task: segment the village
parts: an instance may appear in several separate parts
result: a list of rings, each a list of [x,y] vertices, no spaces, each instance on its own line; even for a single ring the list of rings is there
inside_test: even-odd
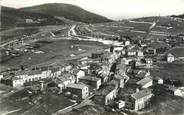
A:
[[[148,112],[154,105],[152,102],[155,97],[163,94],[184,98],[184,88],[183,84],[173,78],[169,79],[158,76],[152,75],[152,68],[158,68],[157,63],[161,64],[164,63],[184,63],[184,55],[181,53],[177,53],[183,51],[182,47],[176,47],[172,46],[172,43],[183,43],[184,37],[179,41],[173,37],[164,40],[156,39],[153,40],[145,39],[135,41],[125,36],[116,36],[116,40],[118,40],[122,45],[108,45],[110,47],[102,51],[98,51],[93,53],[89,56],[82,57],[74,63],[63,65],[54,65],[35,67],[29,69],[22,67],[19,70],[7,71],[1,73],[0,78],[1,84],[13,87],[17,90],[21,90],[25,88],[30,88],[33,90],[29,92],[29,96],[39,95],[39,93],[45,93],[50,92],[57,95],[62,95],[68,99],[71,99],[74,104],[70,106],[67,106],[60,110],[56,110],[54,114],[63,114],[88,105],[97,105],[105,108],[105,111],[114,112],[118,112],[123,114],[132,113],[137,113],[141,111],[145,111],[145,107]],[[71,34],[70,36],[79,37],[75,35]]]

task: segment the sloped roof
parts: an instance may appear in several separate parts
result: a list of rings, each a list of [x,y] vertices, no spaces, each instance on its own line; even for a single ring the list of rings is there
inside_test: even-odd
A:
[[[138,85],[139,85],[143,86],[152,81],[152,79],[148,77],[146,77],[142,79],[139,81],[135,83]]]
[[[28,75],[32,75],[41,74],[42,71],[40,70],[32,70],[34,71],[30,71],[28,74]]]
[[[100,78],[89,76],[85,76],[78,79],[82,79],[92,81],[99,81],[100,79]]]
[[[105,96],[108,95],[111,91],[115,89],[115,86],[111,85],[107,85],[103,87],[94,94],[97,95],[101,95]]]
[[[169,57],[173,57],[174,55],[173,56],[170,52],[167,56]]]
[[[68,84],[67,87],[79,89],[82,89],[88,86],[85,85],[83,84]]]
[[[128,51],[138,51],[142,49],[137,45],[135,45],[130,47],[129,46]]]
[[[146,96],[153,94],[151,93],[153,92],[149,89],[145,89],[143,90],[142,90],[131,95],[131,97],[137,100],[145,97]]]

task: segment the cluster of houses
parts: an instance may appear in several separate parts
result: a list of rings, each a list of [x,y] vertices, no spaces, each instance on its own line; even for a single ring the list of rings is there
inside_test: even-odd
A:
[[[1,79],[1,83],[15,87],[19,87],[23,86],[25,82],[37,81],[42,80],[48,78],[52,78],[59,88],[61,92],[64,92],[68,95],[72,95],[72,97],[77,97],[81,99],[86,99],[90,96],[93,96],[93,101],[97,104],[107,106],[116,104],[118,109],[124,108],[133,111],[137,111],[149,106],[153,96],[154,96],[153,89],[152,87],[156,85],[164,85],[166,89],[174,95],[182,96],[184,92],[182,88],[178,89],[175,87],[165,86],[163,78],[152,76],[149,70],[153,65],[153,56],[158,55],[162,52],[167,52],[168,46],[162,44],[159,48],[157,43],[152,43],[145,45],[146,43],[134,44],[129,44],[132,42],[128,39],[122,39],[122,46],[119,47],[111,46],[110,49],[93,53],[88,57],[84,57],[80,59],[75,67],[70,65],[63,67],[41,67],[33,70],[17,71],[16,73],[5,75],[2,74],[0,77]],[[167,62],[172,62],[176,59],[170,52],[167,56]]]
[[[50,66],[46,66],[38,68],[34,68],[30,70],[21,70],[13,72],[6,72],[1,74],[1,76],[2,76],[0,80],[1,80],[1,83],[11,86],[15,88],[18,88],[24,86],[24,84],[29,82],[38,81],[48,78],[54,78],[58,76],[63,72],[65,71],[69,71],[72,67],[73,66],[69,65],[64,67],[63,68]]]

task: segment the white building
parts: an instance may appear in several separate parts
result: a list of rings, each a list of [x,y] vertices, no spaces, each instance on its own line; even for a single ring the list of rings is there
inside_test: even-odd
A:
[[[18,77],[13,77],[12,80],[12,87],[16,87],[15,88],[23,86],[24,82],[23,79],[17,78]]]
[[[76,75],[77,79],[76,83],[77,81],[78,83],[79,78],[81,78],[85,76],[85,72],[81,70],[79,70]]]
[[[0,81],[3,77],[3,75],[0,75]]]
[[[147,88],[153,85],[153,80],[150,78],[148,77],[146,77],[137,82],[135,83],[138,85],[142,88]]]
[[[126,99],[126,104],[125,106],[129,109],[135,111],[136,111],[140,110],[144,108],[150,104],[150,101],[153,95],[152,91],[149,89],[145,89],[138,92],[134,93],[133,94],[129,96],[130,97]]]
[[[175,94],[177,96],[183,97],[184,99],[184,87],[180,87],[176,89]]]
[[[175,59],[174,54],[173,56],[170,52],[167,56],[167,62],[169,63],[173,63],[171,62],[175,61]]]
[[[87,86],[83,84],[68,84],[67,87],[67,91],[71,92],[71,94],[75,94],[76,95],[80,98],[83,99],[87,98],[89,94],[89,90]]]

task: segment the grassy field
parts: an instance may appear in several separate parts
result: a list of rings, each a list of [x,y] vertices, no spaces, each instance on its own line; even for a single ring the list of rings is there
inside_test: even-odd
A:
[[[173,63],[166,63],[162,64],[158,64],[156,65],[160,68],[156,69],[151,70],[151,71],[153,75],[153,76],[157,76],[163,78],[163,79],[167,79],[169,78],[173,80],[179,80],[183,83],[181,84],[184,84],[184,64],[182,63],[177,64]]]
[[[26,27],[28,28],[20,27],[16,27],[18,28],[13,28],[8,30],[2,31],[0,32],[1,40],[0,38],[1,44],[9,41],[12,40],[19,38],[21,38],[25,36],[30,36],[32,34],[38,33],[39,32],[39,28],[37,27]]]
[[[38,54],[31,52],[21,54],[19,57],[2,56],[1,63],[1,68],[2,70],[8,68],[18,68],[22,65],[25,65],[23,66],[28,67],[39,64],[51,64],[57,62],[55,63],[62,64],[68,61],[69,60],[76,59],[82,57],[86,55],[90,55],[92,51],[93,52],[94,52],[98,50],[103,50],[101,49],[108,47],[98,42],[87,41],[69,40],[64,40],[60,39],[62,40],[53,40],[39,41],[35,43],[34,43],[30,45],[36,48],[33,49],[45,52],[41,54]],[[71,58],[71,54],[76,55],[72,57]]]

